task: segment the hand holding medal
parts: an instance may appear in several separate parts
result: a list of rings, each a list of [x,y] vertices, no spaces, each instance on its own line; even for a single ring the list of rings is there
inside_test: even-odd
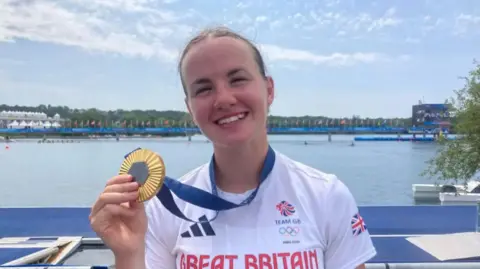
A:
[[[147,218],[143,202],[148,200],[155,196],[163,185],[165,177],[165,167],[163,161],[160,156],[150,150],[142,149],[138,149],[126,155],[120,169],[119,174],[108,181],[105,188],[92,208],[91,214],[89,216],[91,227],[109,248],[120,257],[128,256],[142,248],[147,227]]]

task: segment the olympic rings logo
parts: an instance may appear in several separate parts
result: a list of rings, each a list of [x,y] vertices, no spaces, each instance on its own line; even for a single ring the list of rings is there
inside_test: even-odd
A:
[[[300,229],[299,227],[293,227],[287,226],[289,227],[281,227],[279,228],[279,232],[281,235],[290,236],[295,236],[299,233]]]

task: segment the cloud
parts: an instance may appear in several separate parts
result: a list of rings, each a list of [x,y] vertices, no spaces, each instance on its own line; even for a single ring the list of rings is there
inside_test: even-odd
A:
[[[167,61],[173,60],[178,54],[177,50],[162,41],[174,33],[181,34],[189,31],[189,28],[183,25],[174,25],[178,20],[173,14],[159,10],[153,10],[141,4],[148,0],[126,0],[122,1],[106,0],[69,0],[70,3],[82,4],[69,9],[66,4],[44,0],[24,1],[7,0],[0,2],[0,40],[8,40],[23,39],[40,42],[46,42],[63,45],[79,47],[88,50],[122,54],[128,56],[155,57]],[[122,21],[118,21],[118,17],[112,16],[109,10],[122,10],[126,12],[141,12],[147,15],[136,20],[134,24],[136,29],[132,30],[124,26]],[[160,27],[153,29],[152,24],[158,24],[162,21],[168,23],[165,28]]]
[[[455,21],[453,33],[456,35],[463,35],[467,34],[470,30],[476,30],[478,34],[479,32],[480,34],[480,16],[475,16],[475,15],[460,13],[455,19]]]
[[[171,63],[179,57],[179,49],[184,45],[185,41],[195,30],[195,26],[208,21],[205,16],[196,11],[189,9],[185,10],[180,14],[167,9],[169,3],[176,2],[169,0],[160,1],[152,0],[2,0],[0,4],[0,41],[7,41],[12,42],[19,39],[76,47],[89,51],[119,54],[130,57],[154,58],[167,63]],[[291,61],[342,66],[346,66],[360,63],[365,64],[393,59],[384,55],[373,53],[354,53],[350,54],[338,53],[327,55],[319,55],[312,52],[290,48],[284,48],[266,43],[263,47],[270,61]],[[373,20],[366,14],[346,24],[352,26],[347,31],[341,30],[337,32],[345,35],[349,30],[354,31],[357,24],[364,22],[370,31],[376,30],[399,23],[399,19],[394,19],[395,9],[389,9],[381,19]],[[268,23],[273,27],[277,25],[284,25],[287,21],[278,20],[269,21],[269,15],[260,15],[252,16],[245,14],[236,18],[236,22],[255,26],[261,23]],[[318,15],[312,11],[308,14],[320,24],[329,24],[335,21],[347,20],[339,13],[329,12]],[[292,22],[295,28],[299,28],[308,22],[307,15],[296,11],[286,19]],[[240,2],[237,6],[245,8],[252,4]],[[339,1],[330,1],[330,5],[338,5]],[[250,26],[252,33],[256,28]]]
[[[385,62],[397,60],[404,61],[410,60],[410,56],[406,55],[402,55],[398,57],[392,57],[378,53],[353,53],[349,54],[345,53],[335,53],[327,55],[321,55],[302,50],[290,49],[268,44],[260,45],[260,49],[269,61],[284,61],[305,62],[309,62],[318,65],[341,66],[351,66],[357,64],[369,64],[377,62]]]
[[[396,16],[396,7],[392,7],[386,10],[385,10],[383,15],[379,17],[375,17],[367,12],[349,13],[346,11],[336,11],[321,9],[312,9],[305,13],[302,17],[301,23],[304,30],[317,31],[320,29],[331,29],[336,33],[341,32],[346,33],[367,34],[373,32],[377,32],[389,27],[395,27],[400,25],[403,23],[403,19]],[[339,5],[340,1],[331,1],[327,3],[327,6],[335,5]],[[276,22],[274,26],[279,26],[284,25],[284,23]]]
[[[394,17],[395,13],[396,13],[396,9],[392,7],[388,9],[382,17],[378,19],[370,21],[370,25],[367,30],[370,32],[371,31],[375,29],[382,29],[386,27],[399,25],[402,21],[401,19],[397,18]]]

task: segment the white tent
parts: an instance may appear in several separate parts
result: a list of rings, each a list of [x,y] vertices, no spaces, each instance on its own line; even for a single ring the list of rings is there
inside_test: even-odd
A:
[[[36,129],[40,129],[44,128],[42,122],[38,121],[32,121],[31,126],[31,128]]]
[[[21,121],[19,125],[19,127],[23,128],[29,125],[27,123],[26,121]]]
[[[5,117],[13,118],[30,119],[46,119],[48,118],[46,114],[41,112],[32,112],[12,111],[1,111],[0,114],[0,116]],[[60,119],[60,117],[57,113],[55,116],[56,119]]]
[[[14,121],[8,124],[9,129],[10,128],[19,128],[19,123],[16,121]]]

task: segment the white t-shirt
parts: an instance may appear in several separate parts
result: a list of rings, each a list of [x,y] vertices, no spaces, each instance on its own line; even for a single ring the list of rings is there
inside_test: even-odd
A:
[[[199,269],[203,268],[220,269],[284,269],[288,268],[315,269],[353,269],[374,257],[376,252],[365,224],[359,215],[356,203],[348,188],[334,175],[324,173],[291,159],[276,151],[276,160],[270,175],[261,186],[255,198],[249,205],[221,212],[215,220],[209,223],[197,223],[185,221],[171,214],[156,197],[147,203],[148,229],[146,236],[146,269]],[[211,192],[208,163],[181,177],[180,181]],[[216,212],[189,204],[173,195],[180,210],[191,220],[212,219]],[[243,194],[226,193],[219,190],[219,197],[238,204],[248,197],[253,190]]]

